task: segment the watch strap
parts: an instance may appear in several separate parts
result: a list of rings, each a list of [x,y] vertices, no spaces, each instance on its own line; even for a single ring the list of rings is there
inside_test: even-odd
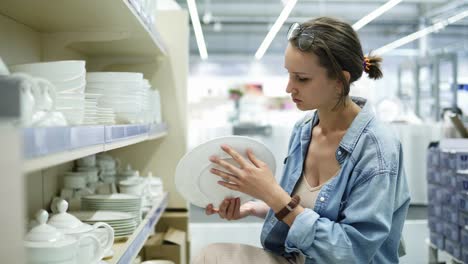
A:
[[[296,195],[294,195],[291,199],[291,201],[279,211],[276,214],[275,212],[275,217],[280,221],[281,221],[291,212],[299,205],[300,201],[300,196]]]

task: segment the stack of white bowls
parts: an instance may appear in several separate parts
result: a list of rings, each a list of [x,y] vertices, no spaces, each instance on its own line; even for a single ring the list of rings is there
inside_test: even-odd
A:
[[[50,62],[46,62],[26,64],[11,66],[10,70],[13,72],[21,72],[26,73],[32,76],[39,77],[49,80],[56,88],[56,110],[64,114],[69,124],[76,125],[82,124],[84,118],[85,102],[86,72],[85,65],[85,61],[54,61]]]
[[[122,124],[131,123],[144,123],[144,103],[146,100],[146,94],[145,89],[149,89],[143,85],[143,74],[132,72],[90,72],[86,74],[87,81],[86,92],[93,93],[102,94],[98,101],[98,107],[103,108],[112,108],[115,113],[116,123]]]

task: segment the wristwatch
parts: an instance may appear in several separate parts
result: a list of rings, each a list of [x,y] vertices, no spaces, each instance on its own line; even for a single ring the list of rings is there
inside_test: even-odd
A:
[[[275,215],[276,218],[280,221],[282,221],[284,217],[285,217],[291,212],[299,205],[300,201],[300,196],[296,195],[294,195],[289,203],[278,212]]]

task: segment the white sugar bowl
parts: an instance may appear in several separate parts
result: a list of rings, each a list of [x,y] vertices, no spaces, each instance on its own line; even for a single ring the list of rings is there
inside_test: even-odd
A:
[[[94,241],[88,240],[88,243],[81,243],[79,249],[78,257],[79,263],[93,264],[98,263],[104,257],[106,252],[110,250],[114,241],[114,231],[112,227],[105,223],[101,222],[96,223],[93,225],[86,224],[82,222],[74,216],[66,212],[68,208],[68,203],[64,200],[62,200],[58,203],[57,208],[59,213],[51,217],[48,223],[56,228],[65,234],[72,236],[78,239],[85,236],[91,236],[99,243],[94,243]],[[103,228],[106,232],[105,238],[101,240],[101,233],[96,231],[99,228]]]
[[[79,264],[78,255],[80,244],[86,240],[90,240],[97,245],[99,241],[93,237],[89,236],[84,236],[78,240],[74,237],[65,235],[59,230],[54,227],[47,224],[48,214],[45,210],[40,210],[36,216],[37,225],[26,235],[24,243],[26,251],[27,264],[41,264],[45,263],[64,264]]]

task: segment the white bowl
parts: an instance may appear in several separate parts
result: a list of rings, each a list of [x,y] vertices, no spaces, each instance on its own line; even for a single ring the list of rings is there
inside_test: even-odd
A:
[[[58,100],[57,98],[56,106],[59,107],[79,107],[83,108],[85,104],[85,100],[83,99],[65,98],[59,98]]]
[[[86,183],[88,182],[88,177],[86,176],[69,175],[65,175],[67,176],[64,176],[64,186],[65,188],[74,189],[81,189],[86,187]]]
[[[90,88],[101,89],[109,90],[110,89],[136,89],[140,90],[142,86],[142,82],[138,80],[124,81],[116,81],[96,82],[87,80],[87,85],[88,83]]]
[[[84,98],[85,87],[86,89],[86,83],[84,83],[79,86],[72,87],[66,88],[68,89],[58,91],[58,94],[82,94]]]
[[[66,80],[61,80],[53,81],[53,84],[56,86],[57,90],[58,91],[63,92],[61,91],[66,91],[73,90],[78,87],[86,86],[86,77],[85,73],[82,74],[72,79]]]
[[[16,65],[11,66],[10,69],[13,72],[23,72],[28,73],[34,76],[42,77],[48,79],[53,82],[57,80],[66,80],[77,77],[85,71],[85,61],[75,61],[71,60],[69,61],[59,61],[45,62]]]
[[[136,81],[142,81],[143,79],[143,75],[142,73],[132,72],[88,72],[86,76],[87,81],[90,82],[115,82]]]
[[[81,93],[59,93],[58,95],[57,93],[57,98],[72,99],[85,99],[85,94]]]

